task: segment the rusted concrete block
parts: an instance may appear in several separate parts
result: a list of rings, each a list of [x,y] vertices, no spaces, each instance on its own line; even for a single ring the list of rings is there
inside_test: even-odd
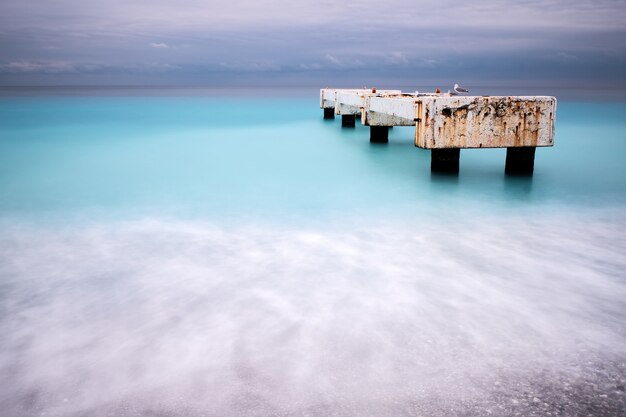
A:
[[[406,126],[415,125],[415,146],[428,149],[445,148],[477,148],[554,146],[554,125],[556,109],[556,98],[546,96],[484,96],[451,96],[446,94],[409,95],[404,94],[396,96],[368,96],[364,119],[368,125],[391,126]]]
[[[431,167],[433,171],[458,172],[460,149],[473,148],[507,148],[506,173],[533,173],[535,147],[554,146],[554,128],[557,98],[546,96],[464,96],[436,93],[418,94],[406,94],[396,90],[373,91],[368,89],[340,90],[336,89],[321,89],[320,94],[320,107],[335,109],[336,114],[341,114],[344,125],[349,124],[354,116],[360,114],[362,123],[370,126],[370,142],[388,142],[388,128],[395,126],[415,126],[414,144],[418,147],[432,150]]]
[[[556,98],[541,96],[525,97],[498,97],[492,96],[484,97],[458,96],[456,97],[421,97],[416,103],[416,122],[415,145],[422,148],[432,149],[437,148],[468,148],[527,147],[554,146],[554,122],[556,107]]]

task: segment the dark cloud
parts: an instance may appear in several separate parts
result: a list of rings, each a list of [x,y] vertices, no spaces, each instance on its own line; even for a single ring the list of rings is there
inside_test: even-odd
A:
[[[218,1],[183,0],[174,4],[160,0],[111,0],[107,2],[68,0],[33,0],[0,4],[0,84],[46,83],[230,83],[245,80],[255,83],[309,83],[349,79],[372,79],[399,83],[419,79],[519,80],[523,81],[550,80],[592,84],[614,82],[626,84],[626,9],[624,1],[513,1],[443,2],[427,1],[412,6],[398,0],[384,2],[356,1],[349,4],[328,1],[274,2],[240,0]]]

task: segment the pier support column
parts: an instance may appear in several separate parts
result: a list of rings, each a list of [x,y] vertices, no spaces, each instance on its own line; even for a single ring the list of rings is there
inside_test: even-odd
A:
[[[532,175],[534,170],[535,147],[512,147],[507,149],[505,171],[506,174],[511,175]]]
[[[335,109],[333,108],[324,108],[324,119],[334,119],[335,117]]]
[[[431,149],[431,172],[450,173],[458,173],[459,169],[460,149],[456,148],[446,148],[442,149]]]
[[[388,143],[388,136],[389,126],[370,126],[370,143]]]
[[[342,115],[342,127],[355,127],[356,116],[353,114],[346,114]]]

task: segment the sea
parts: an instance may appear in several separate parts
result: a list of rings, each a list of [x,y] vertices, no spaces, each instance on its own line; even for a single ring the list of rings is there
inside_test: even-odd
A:
[[[0,415],[8,417],[49,416],[221,416],[624,416],[626,408],[626,94],[547,88],[543,93],[557,96],[555,147],[537,149],[533,177],[505,176],[505,149],[461,150],[459,176],[430,173],[430,152],[413,146],[413,127],[393,127],[387,144],[370,144],[368,127],[342,128],[340,119],[323,120],[317,88],[79,87],[8,87],[0,89]],[[542,89],[513,89],[477,87],[477,94],[541,94]]]

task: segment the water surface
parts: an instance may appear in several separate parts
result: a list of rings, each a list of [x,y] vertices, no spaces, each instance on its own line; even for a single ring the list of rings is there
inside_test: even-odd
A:
[[[341,129],[339,120],[323,121],[315,91],[286,91],[272,98],[266,90],[185,94],[172,90],[142,90],[123,93],[79,90],[80,94],[6,93],[0,98],[0,370],[0,405],[8,416],[157,415],[546,415],[620,415],[625,405],[626,315],[626,179],[625,102],[559,100],[555,147],[538,149],[533,178],[504,177],[505,150],[462,150],[459,177],[431,175],[429,151],[413,148],[411,128],[393,128],[388,145],[370,145],[367,128]]]

